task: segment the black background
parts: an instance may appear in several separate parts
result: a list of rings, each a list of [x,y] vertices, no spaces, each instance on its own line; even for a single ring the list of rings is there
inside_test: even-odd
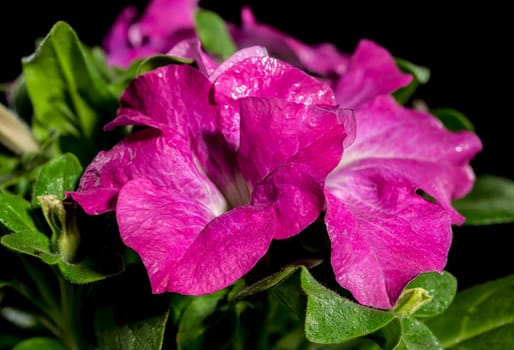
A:
[[[493,3],[461,6],[438,5],[432,2],[403,5],[386,3],[346,2],[319,0],[302,5],[299,1],[211,1],[200,2],[203,7],[218,11],[224,18],[233,22],[238,22],[241,5],[246,4],[252,8],[258,21],[270,24],[308,43],[332,42],[345,52],[352,52],[359,39],[370,39],[387,48],[393,55],[430,68],[432,79],[418,90],[417,96],[423,99],[432,107],[452,107],[462,112],[472,121],[485,149],[471,162],[477,174],[495,174],[514,180],[512,131],[513,77],[511,47],[514,41],[509,32],[511,28],[508,8]],[[71,25],[84,43],[91,46],[100,44],[119,11],[128,4],[133,4],[142,9],[147,1],[90,0],[86,2],[38,1],[3,1],[0,7],[0,31],[2,39],[0,45],[0,82],[5,82],[15,78],[21,72],[21,58],[34,52],[35,38],[44,37],[57,20],[65,20]],[[454,240],[450,253],[447,269],[457,277],[461,289],[471,285],[514,273],[511,238],[514,233],[514,224],[479,227],[462,227],[454,229]]]

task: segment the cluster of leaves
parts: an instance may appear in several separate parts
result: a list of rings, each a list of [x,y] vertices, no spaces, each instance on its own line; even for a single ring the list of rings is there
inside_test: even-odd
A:
[[[135,63],[125,71],[107,66],[101,49],[86,47],[68,24],[59,21],[39,44],[35,54],[24,59],[22,73],[12,89],[9,108],[30,125],[38,150],[16,154],[6,149],[0,154],[0,260],[3,267],[0,272],[0,348],[27,349],[156,349],[167,348],[190,349],[214,348],[311,349],[504,349],[514,346],[514,275],[457,293],[457,281],[449,272],[422,274],[406,287],[396,307],[390,310],[378,310],[355,303],[347,292],[330,284],[330,274],[324,262],[316,260],[274,261],[268,256],[266,271],[278,271],[271,275],[254,274],[217,293],[195,297],[172,294],[151,295],[145,272],[138,257],[119,241],[115,219],[109,215],[94,217],[87,216],[65,198],[65,192],[74,190],[84,168],[99,150],[111,147],[129,130],[105,133],[101,128],[115,115],[120,94],[132,78],[159,65],[179,62],[161,55]],[[468,219],[467,224],[488,225],[514,221],[514,184],[509,180],[493,176],[478,177],[474,190],[465,198],[455,202],[455,207]],[[209,12],[200,12],[197,18],[198,32],[207,50],[225,57],[234,50],[226,33],[218,18]],[[397,92],[396,97],[401,103],[408,103],[417,85],[428,81],[428,70],[398,59],[398,65],[416,77],[410,86]],[[450,129],[471,128],[469,122],[455,110],[433,110]],[[299,238],[286,242],[293,253],[295,245],[326,253],[327,247],[313,246],[308,241],[310,227]]]

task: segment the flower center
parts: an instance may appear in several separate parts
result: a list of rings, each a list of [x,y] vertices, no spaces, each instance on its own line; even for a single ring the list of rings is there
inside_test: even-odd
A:
[[[204,138],[208,146],[208,157],[205,168],[207,174],[226,199],[227,205],[225,212],[236,207],[246,205],[250,202],[251,194],[251,188],[240,172],[237,157],[236,151],[232,149],[221,135],[211,135]]]
[[[232,178],[225,185],[221,190],[225,197],[227,201],[227,211],[233,208],[240,206],[247,205],[250,201],[251,195],[251,191],[246,181],[238,170],[237,170],[232,174]]]

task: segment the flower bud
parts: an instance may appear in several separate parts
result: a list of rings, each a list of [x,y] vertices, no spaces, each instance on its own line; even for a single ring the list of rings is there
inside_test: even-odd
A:
[[[80,244],[80,234],[77,226],[75,213],[71,210],[66,210],[65,204],[58,196],[51,194],[38,196],[38,200],[41,206],[45,218],[52,231],[51,244],[51,249],[55,252],[61,255],[61,259],[65,262],[72,263],[77,259],[77,254]]]
[[[420,308],[424,305],[432,300],[432,296],[427,292],[429,291],[419,287],[404,290],[400,296],[396,305],[394,312],[401,315],[412,315]]]
[[[39,147],[29,127],[13,112],[0,103],[0,142],[15,153],[20,155],[23,154],[37,152]]]

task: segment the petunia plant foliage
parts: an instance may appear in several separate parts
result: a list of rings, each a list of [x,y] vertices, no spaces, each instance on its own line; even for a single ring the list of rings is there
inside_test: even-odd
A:
[[[470,162],[484,148],[470,121],[457,111],[416,103],[416,87],[429,81],[429,69],[396,57],[378,43],[363,37],[352,53],[341,52],[333,43],[307,44],[256,19],[250,7],[242,7],[240,22],[232,23],[193,0],[152,0],[140,15],[132,6],[122,11],[99,46],[86,46],[68,23],[59,20],[39,42],[33,54],[22,59],[22,70],[15,81],[7,82],[0,114],[0,317],[0,349],[361,349],[505,349],[514,347],[514,274],[458,292],[456,277],[445,270],[454,226],[504,224],[514,222],[514,182],[498,176],[475,174]]]

